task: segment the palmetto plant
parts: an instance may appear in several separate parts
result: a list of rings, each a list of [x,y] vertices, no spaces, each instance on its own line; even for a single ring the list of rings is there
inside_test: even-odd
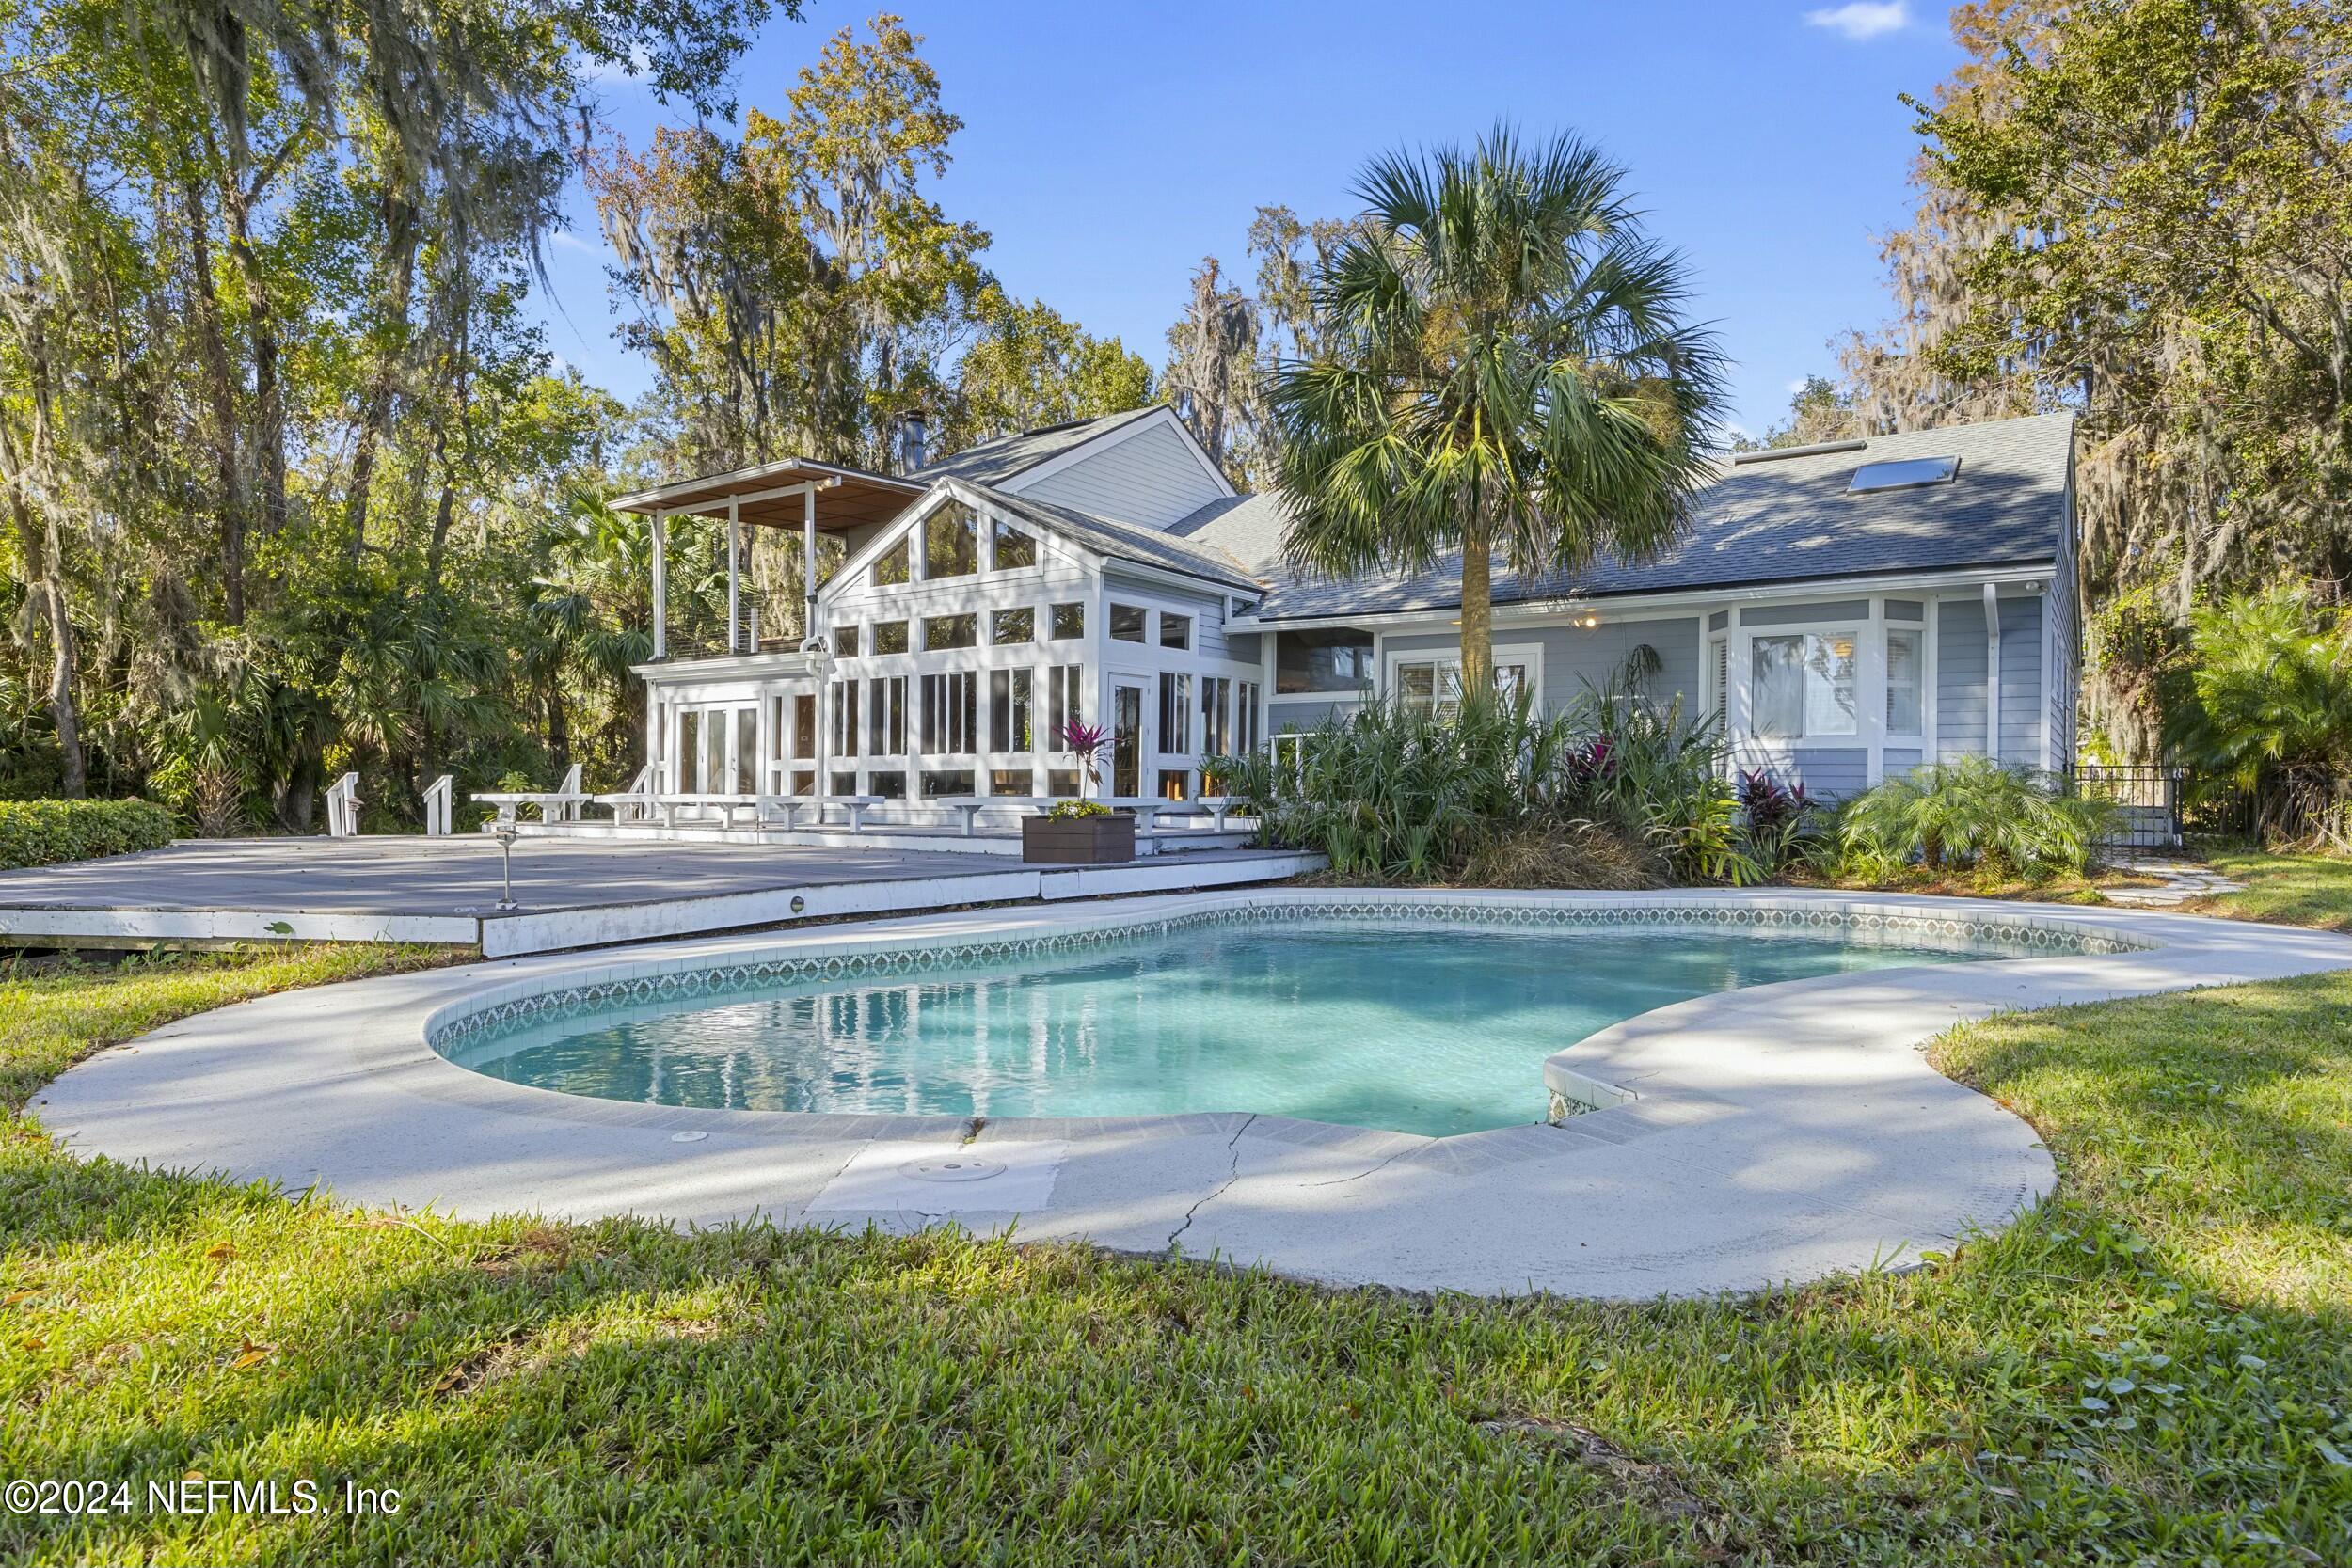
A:
[[[2109,810],[2103,803],[2064,796],[2026,771],[2006,768],[1983,756],[1967,756],[1953,762],[1924,767],[1882,784],[1846,802],[1838,822],[1839,848],[1851,868],[1871,875],[1888,875],[1915,861],[1932,871],[1987,866],[2033,878],[2088,869]]]
[[[2352,626],[2337,611],[2317,607],[2301,589],[2278,588],[2200,609],[2192,614],[2189,673],[2169,707],[2165,736],[2178,756],[2201,775],[2246,791],[2254,799],[2263,832],[2278,841],[2345,845],[2352,840],[2344,800],[2352,789]]]
[[[1571,135],[1534,148],[1500,126],[1471,148],[1385,156],[1368,166],[1355,188],[1366,207],[1364,234],[1343,245],[1311,292],[1325,346],[1313,359],[1280,364],[1267,389],[1279,437],[1279,477],[1293,511],[1287,551],[1297,568],[1341,575],[1375,567],[1419,571],[1461,552],[1463,686],[1474,691],[1488,685],[1492,557],[1525,574],[1580,567],[1604,552],[1638,558],[1672,543],[1708,470],[1703,451],[1718,419],[1722,359],[1711,334],[1681,318],[1687,285],[1681,258],[1645,235],[1627,199],[1623,170]]]

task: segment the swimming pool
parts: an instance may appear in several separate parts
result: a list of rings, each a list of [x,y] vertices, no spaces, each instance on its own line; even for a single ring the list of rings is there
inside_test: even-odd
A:
[[[2017,955],[1997,945],[1842,930],[1688,927],[1475,928],[1325,918],[1197,924],[1058,948],[960,956],[920,971],[721,977],[659,994],[602,996],[467,1021],[433,1041],[447,1060],[495,1078],[576,1095],[678,1107],[999,1117],[1089,1117],[1239,1110],[1439,1136],[1542,1120],[1549,1106],[1541,1074],[1544,1058],[1611,1023],[1688,997],[1771,982],[1906,965]]]

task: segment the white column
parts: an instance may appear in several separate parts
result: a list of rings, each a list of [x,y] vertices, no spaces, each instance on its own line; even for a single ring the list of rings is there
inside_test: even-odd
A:
[[[1997,586],[1991,581],[1982,585],[1982,599],[1987,639],[1986,699],[1988,711],[1986,757],[1997,763],[1999,759],[1999,743],[2001,657]]]
[[[739,500],[731,499],[728,504],[727,528],[727,648],[731,655],[741,651],[739,645],[739,630],[740,624],[740,552],[741,541]]]
[[[817,594],[816,500],[814,485],[803,491],[803,520],[804,614],[803,640],[818,635],[817,613]]]
[[[666,657],[666,513],[656,512],[651,519],[652,615],[653,657],[658,660]]]
[[[1872,787],[1883,782],[1886,705],[1886,627],[1883,599],[1874,596],[1868,600],[1868,614],[1858,632],[1857,667],[1858,735],[1867,749],[1866,783]]]
[[[1258,726],[1258,746],[1271,753],[1273,747],[1273,728],[1271,700],[1275,692],[1278,672],[1278,632],[1269,628],[1260,633],[1261,641],[1257,722]]]

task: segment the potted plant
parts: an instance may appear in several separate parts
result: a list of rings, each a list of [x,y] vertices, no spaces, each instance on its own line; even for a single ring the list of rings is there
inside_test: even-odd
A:
[[[1077,800],[1059,801],[1046,813],[1023,819],[1023,856],[1025,863],[1078,865],[1121,863],[1135,859],[1135,818],[1132,812],[1116,810],[1098,800]],[[1060,735],[1065,750],[1074,753],[1090,787],[1099,785],[1100,756],[1109,738],[1104,731],[1073,718]]]

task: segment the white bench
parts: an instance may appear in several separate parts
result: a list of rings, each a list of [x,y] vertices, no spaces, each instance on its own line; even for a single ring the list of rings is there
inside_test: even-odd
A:
[[[802,807],[814,808],[808,827],[824,828],[826,807],[839,805],[848,812],[848,825],[852,832],[865,831],[864,815],[869,808],[889,803],[888,798],[873,795],[835,795],[817,798],[786,799],[781,802],[788,812],[788,825],[798,825],[798,814]]]
[[[497,791],[471,794],[470,799],[477,803],[492,805],[497,809],[494,822],[484,827],[513,825],[519,806],[536,806],[544,823],[577,819],[580,807],[593,799],[582,787],[583,764],[572,764],[554,791]]]
[[[1241,799],[1223,796],[1201,796],[1190,803],[1209,813],[1213,819],[1213,831],[1220,833],[1226,831],[1227,817],[1232,811],[1246,807],[1249,802]]]
[[[737,813],[743,811],[754,812],[755,826],[764,815],[763,807],[773,802],[772,799],[745,794],[686,792],[658,794],[653,798],[665,825],[675,825],[676,812],[683,807],[720,812],[724,825],[735,827]]]
[[[634,790],[596,794],[590,798],[592,803],[612,808],[615,823],[647,821],[655,815],[660,800],[659,795],[651,791]]]
[[[1155,797],[1103,798],[1100,802],[1113,809],[1129,812],[1136,816],[1137,832],[1148,833],[1153,831],[1156,818],[1162,814],[1189,812],[1194,803],[1189,801],[1176,801]]]
[[[579,807],[595,798],[577,791],[474,792],[469,798],[476,803],[496,807],[495,825],[510,825],[516,821],[517,807],[530,806],[537,807],[543,823],[569,820]]]
[[[990,796],[955,796],[931,798],[927,803],[951,807],[961,814],[961,832],[963,836],[975,836],[977,814],[983,809],[999,808],[1036,813],[1050,807],[1059,798],[1036,796],[993,795]]]

